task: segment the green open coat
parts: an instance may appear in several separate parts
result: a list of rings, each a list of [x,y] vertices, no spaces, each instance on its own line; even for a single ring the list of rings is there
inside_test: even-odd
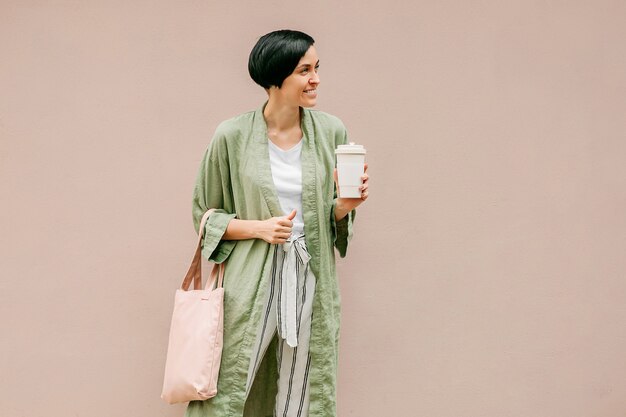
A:
[[[259,239],[229,241],[221,240],[230,219],[261,220],[284,215],[272,179],[269,157],[267,127],[263,115],[266,102],[257,109],[240,115],[221,123],[206,150],[199,170],[193,197],[193,221],[197,232],[202,214],[210,208],[217,208],[207,222],[202,252],[204,257],[218,263],[228,260],[224,282],[224,341],[217,395],[209,400],[189,402],[185,417],[272,417],[277,389],[276,336],[265,354],[247,401],[245,395],[248,368],[263,307],[264,295],[269,288],[272,256],[276,246]],[[336,188],[333,178],[335,163],[334,148],[347,142],[347,131],[339,118],[321,111],[302,108],[302,204],[307,248],[312,257],[309,264],[316,278],[311,328],[310,351],[312,360],[310,371],[310,417],[336,417],[336,383],[340,321],[340,293],[335,268],[335,246],[341,257],[345,257],[348,243],[352,236],[352,224],[356,214],[354,210],[341,220],[335,223]]]

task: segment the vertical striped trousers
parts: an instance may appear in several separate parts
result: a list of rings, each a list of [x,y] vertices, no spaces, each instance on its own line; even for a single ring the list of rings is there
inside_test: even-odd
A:
[[[266,296],[265,309],[260,321],[249,367],[246,394],[247,398],[258,368],[269,345],[277,331],[279,336],[277,350],[278,376],[278,390],[274,412],[274,417],[307,417],[309,404],[309,383],[308,376],[311,358],[309,352],[309,347],[312,305],[315,288],[315,277],[308,265],[309,255],[306,248],[304,235],[289,239],[287,243],[276,246],[271,272],[271,284]]]

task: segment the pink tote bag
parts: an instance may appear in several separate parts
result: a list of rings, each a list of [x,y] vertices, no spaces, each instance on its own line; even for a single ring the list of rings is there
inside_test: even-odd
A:
[[[217,383],[221,359],[223,342],[223,301],[224,297],[223,280],[225,268],[224,263],[214,265],[204,290],[202,288],[201,255],[201,243],[206,222],[213,209],[206,212],[201,220],[196,251],[190,267],[183,281],[181,288],[176,290],[174,309],[171,322],[163,387],[161,398],[169,404],[212,398],[217,394]],[[194,290],[189,290],[192,278],[194,282]]]

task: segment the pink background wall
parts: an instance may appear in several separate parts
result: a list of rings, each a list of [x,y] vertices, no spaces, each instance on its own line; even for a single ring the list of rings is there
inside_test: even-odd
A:
[[[168,406],[159,399],[174,290],[185,273],[195,244],[189,201],[199,161],[218,121],[261,105],[265,93],[247,77],[247,56],[259,35],[280,28],[300,29],[314,36],[321,61],[319,108],[343,118],[353,140],[367,146],[372,197],[360,209],[348,258],[339,261],[343,308],[338,402],[340,416],[517,417],[618,417],[626,414],[626,134],[626,4],[622,1],[400,1],[284,2],[0,0],[0,291],[0,415],[8,417],[182,416],[184,406]]]

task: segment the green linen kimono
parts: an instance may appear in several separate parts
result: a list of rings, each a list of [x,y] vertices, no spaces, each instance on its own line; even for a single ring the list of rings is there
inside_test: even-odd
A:
[[[207,222],[202,250],[203,256],[216,263],[227,261],[224,283],[224,340],[217,395],[209,400],[189,402],[185,417],[272,417],[277,389],[276,335],[265,354],[247,400],[245,394],[249,363],[264,303],[264,294],[268,291],[273,253],[277,246],[258,239],[227,241],[221,240],[230,219],[261,220],[284,215],[273,182],[269,158],[267,126],[263,116],[266,102],[258,108],[220,123],[201,161],[193,197],[193,221],[197,232],[202,214],[210,208],[217,208]],[[312,258],[309,263],[316,278],[311,327],[310,352],[312,361],[309,373],[310,383],[309,417],[336,417],[336,383],[340,321],[340,296],[335,267],[335,247],[341,257],[345,257],[348,243],[352,237],[352,226],[356,213],[354,209],[340,221],[335,222],[336,189],[333,174],[336,146],[348,142],[346,129],[339,118],[318,110],[301,108],[303,140],[301,155],[302,171],[302,205],[307,248]]]

